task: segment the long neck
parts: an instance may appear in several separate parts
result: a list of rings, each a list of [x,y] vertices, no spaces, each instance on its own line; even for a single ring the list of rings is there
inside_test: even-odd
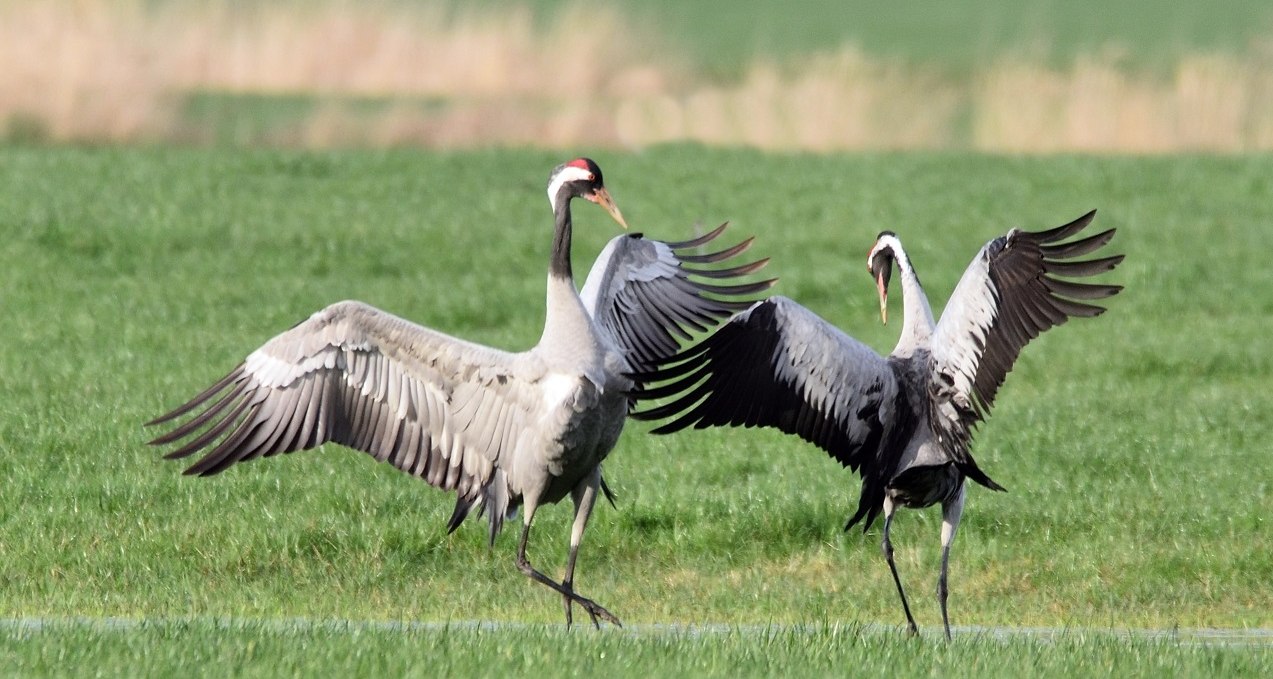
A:
[[[555,219],[555,229],[548,276],[545,326],[539,343],[550,353],[568,358],[577,357],[580,353],[591,349],[594,343],[591,328],[591,321],[574,284],[571,265],[571,249],[572,227],[569,195],[563,190],[552,200]]]
[[[903,308],[903,325],[898,343],[893,352],[894,355],[902,356],[911,355],[916,349],[928,346],[935,324],[931,309],[918,277],[905,252],[899,248],[894,248],[894,256],[902,286]]]
[[[572,220],[570,205],[570,197],[564,187],[552,200],[555,220],[555,227],[550,264],[550,276],[565,279],[573,283],[571,263]]]

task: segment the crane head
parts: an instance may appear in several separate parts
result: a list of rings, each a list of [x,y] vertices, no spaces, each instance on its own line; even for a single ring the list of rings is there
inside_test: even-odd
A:
[[[867,262],[867,269],[876,282],[879,299],[882,323],[887,324],[887,298],[888,286],[891,275],[894,258],[894,245],[897,241],[895,233],[884,231],[879,234],[875,243],[868,253]]]
[[[550,175],[548,186],[548,194],[555,212],[564,207],[564,203],[575,197],[581,197],[604,208],[621,227],[628,228],[625,220],[604,184],[601,170],[592,159],[581,157],[557,166]]]

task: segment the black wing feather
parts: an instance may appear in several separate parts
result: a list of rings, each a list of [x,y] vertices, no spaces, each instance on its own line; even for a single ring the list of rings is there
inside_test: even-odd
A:
[[[1041,232],[1013,231],[988,243],[964,273],[939,323],[933,342],[935,375],[946,376],[943,386],[932,393],[931,424],[958,460],[966,455],[973,428],[988,415],[997,393],[1025,345],[1040,334],[1072,317],[1094,317],[1106,309],[1083,301],[1109,298],[1123,289],[1118,285],[1084,283],[1055,277],[1089,277],[1110,271],[1123,261],[1123,254],[1089,260],[1071,259],[1097,251],[1113,239],[1114,229],[1069,242],[1060,242],[1079,233],[1094,219],[1094,210],[1067,224]]]
[[[634,375],[640,382],[659,383],[635,392],[639,402],[672,397],[672,401],[632,414],[643,421],[675,418],[655,429],[653,433],[666,434],[690,427],[701,429],[712,426],[771,427],[813,443],[853,470],[872,464],[879,454],[879,426],[886,426],[899,388],[887,360],[789,299],[776,297],[757,303],[697,345],[671,359],[663,368]]]

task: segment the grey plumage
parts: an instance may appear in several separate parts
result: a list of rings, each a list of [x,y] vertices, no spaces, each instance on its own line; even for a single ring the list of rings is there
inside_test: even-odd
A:
[[[721,327],[714,335],[666,362],[661,368],[641,373],[638,380],[659,384],[641,389],[638,400],[672,399],[633,416],[654,421],[671,418],[654,433],[722,425],[773,427],[813,443],[863,477],[858,506],[845,528],[861,522],[865,531],[884,513],[883,548],[912,632],[917,630],[892,558],[889,528],[896,507],[924,507],[939,503],[943,506],[942,559],[939,593],[946,635],[950,634],[945,602],[948,552],[962,512],[965,478],[997,491],[1003,489],[980,469],[970,451],[973,430],[988,415],[998,389],[1024,346],[1038,334],[1075,316],[1091,317],[1105,310],[1088,302],[1116,294],[1122,286],[1065,281],[1056,276],[1087,277],[1111,270],[1123,259],[1122,255],[1083,261],[1073,260],[1102,248],[1114,235],[1113,229],[1080,240],[1064,241],[1082,231],[1093,219],[1095,210],[1070,223],[1044,232],[1013,231],[986,244],[965,271],[937,324],[916,275],[895,234],[883,232],[868,256],[868,268],[876,279],[884,315],[889,279],[895,262],[903,285],[904,321],[898,344],[885,358],[788,298],[775,297],[759,302]]]
[[[238,462],[337,443],[360,450],[436,487],[456,493],[456,506],[447,528],[454,531],[474,509],[487,514],[491,542],[519,506],[525,510],[516,564],[526,575],[562,593],[568,625],[573,602],[585,606],[595,626],[599,619],[619,623],[607,610],[573,591],[574,560],[598,489],[605,490],[600,467],[619,436],[636,386],[627,374],[667,358],[680,347],[673,338],[713,326],[747,302],[739,299],[773,282],[739,283],[733,280],[762,268],[767,260],[713,269],[749,248],[751,240],[713,254],[699,255],[693,249],[713,242],[725,227],[686,243],[663,243],[634,234],[615,237],[595,263],[582,299],[575,289],[570,268],[571,199],[578,196],[603,205],[620,224],[625,224],[603,184],[600,169],[589,159],[578,159],[555,168],[549,180],[549,196],[556,222],[548,280],[545,328],[538,344],[526,352],[511,353],[460,340],[353,300],[333,304],[264,344],[221,380],[185,404],[147,424],[157,425],[194,413],[190,419],[150,442],[155,445],[182,444],[165,457],[203,456],[184,472],[208,477]],[[570,495],[576,508],[565,578],[559,583],[532,568],[525,555],[529,529],[537,507]],[[724,278],[724,285],[703,282]]]

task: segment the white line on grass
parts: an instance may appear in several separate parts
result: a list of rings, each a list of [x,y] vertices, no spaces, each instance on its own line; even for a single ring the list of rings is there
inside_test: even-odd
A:
[[[565,629],[558,625],[484,621],[446,621],[440,622],[290,618],[209,617],[167,617],[145,618],[110,617],[38,617],[0,618],[0,630],[8,632],[38,632],[69,628],[127,631],[145,628],[169,628],[195,625],[231,629],[254,628],[280,632],[315,631],[337,632],[371,630],[395,632],[460,630],[465,631],[508,631]],[[1171,641],[1187,644],[1230,646],[1273,646],[1273,628],[1232,629],[1114,629],[1084,628],[952,626],[954,636],[1005,640],[1022,637],[1032,637],[1047,640],[1088,637],[1103,637]],[[679,635],[692,637],[736,634],[748,636],[759,636],[787,632],[808,634],[839,629],[859,631],[868,634],[901,634],[901,628],[869,623],[785,624],[726,624],[722,623],[656,624],[629,625],[614,631],[635,636]]]

